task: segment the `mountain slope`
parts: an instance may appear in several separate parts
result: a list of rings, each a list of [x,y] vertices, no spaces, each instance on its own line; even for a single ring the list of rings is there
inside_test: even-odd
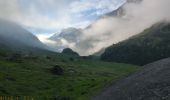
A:
[[[149,64],[145,65],[142,70],[131,75],[117,82],[107,89],[103,91],[100,95],[95,97],[93,100],[170,100],[170,76],[170,58],[168,58]]]
[[[24,29],[20,26],[13,22],[8,21],[0,19],[0,43],[1,47],[2,45],[11,49],[16,50],[22,50],[22,49],[26,50],[28,48],[32,48],[47,49],[47,47],[42,43],[38,40],[38,38],[26,30]]]
[[[65,29],[60,32],[59,34],[55,34],[51,37],[49,39],[56,42],[54,46],[53,47],[58,49],[58,51],[62,51],[62,49],[67,48],[71,48],[80,54],[83,55],[87,56],[88,55],[94,53],[98,51],[100,52],[101,51],[99,50],[103,48],[98,48],[97,50],[91,50],[92,47],[95,47],[92,42],[99,41],[100,41],[99,39],[95,39],[95,37],[93,36],[85,38],[87,33],[90,34],[94,34],[96,33],[101,34],[100,32],[93,31],[91,30],[95,30],[98,28],[94,29],[93,28],[100,22],[104,19],[108,17],[120,17],[124,16],[125,12],[124,6],[128,3],[136,3],[142,1],[140,0],[127,0],[127,3],[124,2],[126,1],[121,1],[121,2],[118,6],[117,4],[117,9],[102,15],[97,18],[96,20],[86,27],[82,29],[70,28]],[[95,51],[91,53],[83,53],[86,52],[90,52],[88,51]],[[108,34],[107,32],[102,32],[102,34]],[[104,48],[106,47],[102,47]]]
[[[81,34],[81,29],[72,28],[68,28],[63,30],[62,31],[59,35],[57,34],[55,34],[48,39],[55,40],[62,38],[66,39],[68,42],[75,42],[73,41],[78,40],[78,38]]]
[[[86,60],[73,56],[69,56],[62,54],[53,53],[49,54],[45,52],[39,55],[33,53],[27,54],[22,54],[18,53],[10,54],[10,52],[5,56],[3,52],[0,47],[0,95],[5,96],[19,96],[19,100],[23,100],[24,96],[28,96],[35,100],[89,100],[89,98],[99,92],[101,88],[110,83],[111,81],[116,80],[132,72],[136,71],[139,67],[135,65],[126,64],[118,63],[113,63],[105,62],[94,60]],[[56,73],[60,72],[63,74],[59,75]],[[41,52],[39,49],[37,53]]]
[[[162,23],[158,24],[157,24],[150,28],[144,31],[144,32],[129,39],[114,45],[113,45],[105,50],[105,52],[101,55],[101,59],[105,61],[122,62],[126,63],[130,63],[134,64],[143,65],[163,58],[170,57],[170,24]]]
[[[126,3],[121,6],[117,9],[104,15],[104,16],[108,17],[106,16],[117,17],[121,17],[125,15],[125,13],[124,6],[128,3],[139,3],[143,1],[141,0],[127,0]]]
[[[71,49],[69,48],[65,48],[62,52],[62,54],[74,56],[79,56],[79,54]]]
[[[54,47],[54,49],[55,47],[57,51],[61,51],[65,48],[70,48],[71,43],[72,44],[77,44],[75,43],[79,42],[80,37],[82,34],[82,30],[81,29],[71,28],[66,28],[68,29],[64,29],[58,34],[59,33],[55,34],[48,39],[56,42],[56,43]]]
[[[97,52],[92,55],[94,56],[98,56],[99,57],[105,52],[105,48],[102,49]]]

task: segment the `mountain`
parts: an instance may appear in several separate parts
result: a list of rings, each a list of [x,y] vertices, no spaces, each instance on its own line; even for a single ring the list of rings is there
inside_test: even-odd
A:
[[[46,45],[45,45],[38,40],[38,38],[31,33],[26,30],[17,24],[16,23],[5,20],[0,19],[0,45],[4,47],[7,47],[14,50],[27,50],[29,48],[34,48],[47,49]]]
[[[73,51],[73,50],[69,48],[65,48],[62,52],[62,54],[75,56],[79,56],[79,54],[78,53]]]
[[[108,13],[103,16],[111,16],[120,17],[124,15],[124,12],[123,7],[121,7],[117,9],[116,10]]]
[[[145,30],[145,31],[138,35],[132,37],[128,39],[117,44],[112,45],[112,46],[107,48],[103,54],[101,55],[101,59],[105,61],[118,62],[135,64],[142,65],[158,60],[164,58],[170,57],[170,24],[164,23],[161,23],[154,25],[150,28]]]
[[[92,34],[96,31],[92,31],[95,26],[98,25],[97,23],[101,22],[99,21],[108,17],[123,17],[125,15],[125,11],[124,6],[128,3],[137,3],[143,1],[141,0],[127,0],[127,2],[123,1],[120,5],[118,5],[117,9],[110,12],[101,16],[92,23],[86,27],[82,29],[72,28],[68,28],[63,30],[59,33],[57,33],[50,37],[49,40],[51,40],[55,42],[54,44],[46,44],[49,45],[56,51],[57,51],[61,52],[64,48],[70,48],[74,49],[74,50],[82,55],[84,55],[86,56],[90,54],[91,55],[96,52],[98,52],[100,53],[96,55],[102,55],[100,54],[104,52],[99,50],[103,48],[100,48],[99,49],[89,53],[84,53],[87,52],[91,51],[92,47],[95,47],[92,42],[95,42],[99,40],[97,38],[96,40],[93,36],[88,38],[83,38],[86,37],[86,33],[88,32]],[[107,34],[109,33],[104,33]],[[102,34],[104,34],[103,32]],[[104,48],[106,47],[102,47]],[[93,32],[90,32],[91,31]]]
[[[104,48],[100,50],[99,51],[94,53],[93,56],[100,56],[105,52],[105,48]]]
[[[127,0],[128,3],[138,3],[144,1],[142,0]]]
[[[107,16],[112,17],[121,17],[125,15],[125,13],[124,6],[128,3],[139,3],[143,1],[144,0],[127,0],[126,3],[125,3],[122,5],[117,9],[104,15],[104,17],[109,17]]]
[[[3,97],[7,97],[10,95],[20,95],[12,98],[15,99],[22,100],[27,95],[31,95],[30,99],[39,100],[48,100],[46,99],[53,100],[89,100],[91,96],[99,92],[101,89],[112,81],[131,73],[137,70],[139,67],[135,65],[117,63],[103,62],[98,60],[86,59],[82,59],[76,55],[79,55],[70,49],[64,49],[63,54],[59,54],[55,52],[52,52],[39,48],[39,43],[37,38],[17,25],[9,23],[1,23],[0,32],[0,75],[0,93]],[[20,52],[14,52],[17,50],[23,50]],[[32,51],[28,53],[22,51]],[[35,41],[30,44],[33,40]],[[9,51],[13,49],[14,51]]]
[[[148,64],[144,66],[143,67],[141,70],[133,74],[132,74],[127,77],[120,80],[114,83],[113,84],[113,85],[103,91],[102,92],[99,96],[94,97],[92,100],[170,100],[170,76],[170,58],[165,58],[167,59],[160,60],[153,63]]]
[[[62,38],[68,41],[69,42],[74,42],[78,40],[78,38],[81,34],[81,29],[71,28],[66,28],[68,29],[64,29],[58,34],[60,35],[56,34],[55,34],[48,39],[55,40],[57,40]]]
[[[63,29],[59,34],[57,33],[50,37],[49,40],[55,41],[56,43],[54,47],[55,48],[57,48],[57,51],[61,51],[65,48],[70,47],[70,44],[74,44],[78,42],[79,42],[80,37],[82,34],[82,30],[81,29],[71,28],[66,28],[68,29]]]

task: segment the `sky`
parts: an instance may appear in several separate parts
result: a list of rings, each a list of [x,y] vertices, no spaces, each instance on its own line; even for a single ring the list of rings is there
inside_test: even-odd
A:
[[[55,33],[59,32],[63,29],[70,27],[83,28],[87,27],[90,24],[104,14],[114,10],[116,9],[126,1],[124,0],[0,0],[0,17],[8,19],[15,21],[20,24],[25,28],[35,34],[41,34],[45,36],[49,36],[53,33]]]
[[[79,54],[84,56],[92,54],[119,42],[127,39],[132,36],[140,33],[146,29],[159,22],[170,22],[170,15],[169,11],[170,7],[170,0],[138,0],[141,2],[133,2],[137,0],[0,0],[0,17],[6,19],[14,21],[37,36],[42,41],[48,45],[56,50],[58,49],[62,50],[64,48],[70,48],[79,53]],[[110,16],[100,17],[107,13],[111,12],[121,6],[123,13],[121,16]],[[62,34],[66,33],[65,36],[59,35],[55,35],[57,36],[56,40],[51,40],[47,38],[51,36],[56,33],[62,33]],[[80,31],[80,35],[75,35],[75,31],[77,30]],[[76,30],[72,28],[67,30],[70,27],[75,27]],[[72,34],[67,35],[68,30]],[[59,32],[63,30],[64,28],[65,32]],[[86,28],[88,25],[91,27]]]
[[[140,0],[137,2],[134,0],[128,0],[129,2],[125,4],[120,8],[122,8],[121,13],[123,10],[123,13],[118,16],[110,16],[102,18],[93,23],[90,28],[83,30],[83,34],[81,37],[80,42],[74,44],[73,46],[68,43],[68,46],[71,47],[78,52],[83,55],[89,55],[99,51],[112,45],[120,42],[129,38],[134,35],[139,34],[153,25],[161,22],[162,23],[169,23],[170,21],[170,11],[169,13],[170,8],[169,3],[170,5],[170,0]]]

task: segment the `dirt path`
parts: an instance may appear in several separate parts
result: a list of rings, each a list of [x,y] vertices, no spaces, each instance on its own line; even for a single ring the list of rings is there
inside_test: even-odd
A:
[[[170,58],[168,58],[149,64],[145,65],[142,70],[131,75],[115,83],[110,87],[107,89],[105,89],[101,94],[91,99],[94,100],[170,100]]]

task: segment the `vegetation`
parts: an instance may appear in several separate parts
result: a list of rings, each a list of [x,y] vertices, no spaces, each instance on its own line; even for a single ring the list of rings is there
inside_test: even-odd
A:
[[[30,96],[37,100],[74,100],[88,100],[92,96],[99,92],[102,88],[116,80],[128,74],[137,70],[138,66],[127,64],[116,63],[102,62],[95,60],[82,60],[77,58],[71,57],[75,59],[70,61],[70,56],[65,56],[57,54],[47,53],[37,55],[31,54],[33,53],[25,54],[20,52],[20,54],[12,52],[7,51],[3,50],[6,54],[0,53],[0,96]],[[7,59],[12,56],[11,55],[15,56],[17,60],[11,60]]]
[[[79,54],[78,53],[73,51],[73,50],[69,48],[65,48],[62,52],[62,54],[74,56],[79,56]]]
[[[125,63],[129,63],[133,64],[142,65],[158,60],[164,58],[170,57],[170,35],[170,24],[163,23],[159,23],[144,31],[144,32],[129,39],[124,41],[117,44],[115,44],[105,50],[106,51],[102,54],[101,59],[105,61],[118,62]]]

